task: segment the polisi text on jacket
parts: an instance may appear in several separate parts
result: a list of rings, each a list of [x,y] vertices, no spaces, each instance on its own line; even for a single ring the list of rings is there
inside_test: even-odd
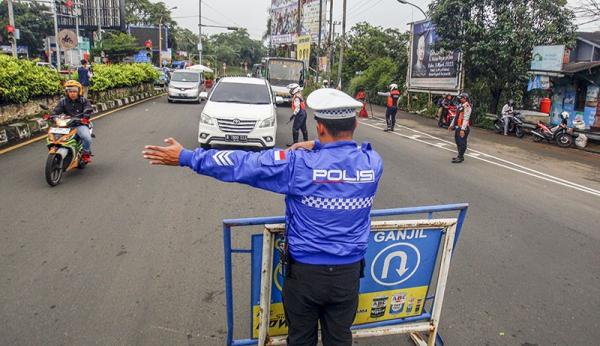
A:
[[[351,172],[345,170],[335,169],[328,170],[322,169],[314,169],[313,172],[313,181],[317,183],[365,183],[374,182],[375,178],[374,170],[358,170]]]

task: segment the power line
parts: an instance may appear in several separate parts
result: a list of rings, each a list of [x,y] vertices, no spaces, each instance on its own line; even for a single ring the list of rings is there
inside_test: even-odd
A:
[[[354,15],[361,12],[361,10],[363,10],[368,7],[373,0],[368,0],[357,4],[359,5],[348,10],[347,15],[347,17]]]
[[[379,5],[383,0],[380,0],[378,1],[368,8],[366,8],[357,13],[356,13],[353,15],[348,17],[348,21],[349,20],[356,18],[360,15],[362,14],[366,14],[369,10],[371,10]]]
[[[211,5],[206,1],[202,3],[205,5],[216,12],[216,13],[220,15],[225,19],[232,22],[234,24],[239,27],[243,27],[241,25],[218,10]]]

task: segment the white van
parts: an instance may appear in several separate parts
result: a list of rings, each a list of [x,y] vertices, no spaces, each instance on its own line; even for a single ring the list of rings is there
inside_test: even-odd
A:
[[[171,74],[171,78],[168,87],[168,101],[169,103],[177,101],[188,102],[195,102],[200,103],[202,99],[199,94],[205,90],[204,83],[204,75],[202,71],[190,70],[176,70]]]

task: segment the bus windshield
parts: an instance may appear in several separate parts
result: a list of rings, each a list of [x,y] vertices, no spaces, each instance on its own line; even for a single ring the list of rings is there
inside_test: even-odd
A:
[[[268,68],[269,82],[273,85],[282,86],[286,86],[292,83],[300,83],[301,79],[303,79],[303,71],[304,65],[302,61],[278,60],[269,60]]]

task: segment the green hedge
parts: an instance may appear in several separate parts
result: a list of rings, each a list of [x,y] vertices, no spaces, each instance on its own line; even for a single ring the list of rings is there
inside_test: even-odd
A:
[[[16,59],[12,57],[4,55],[0,55],[0,103],[4,104],[15,103],[24,103],[33,98],[44,96],[51,96],[61,93],[60,75],[55,71],[46,67],[36,66],[36,63],[32,61]]]
[[[93,70],[93,77],[91,81],[91,85],[90,90],[99,92],[116,88],[136,86],[148,82],[152,82],[159,77],[159,73],[151,64],[115,64],[113,65],[94,65]]]

